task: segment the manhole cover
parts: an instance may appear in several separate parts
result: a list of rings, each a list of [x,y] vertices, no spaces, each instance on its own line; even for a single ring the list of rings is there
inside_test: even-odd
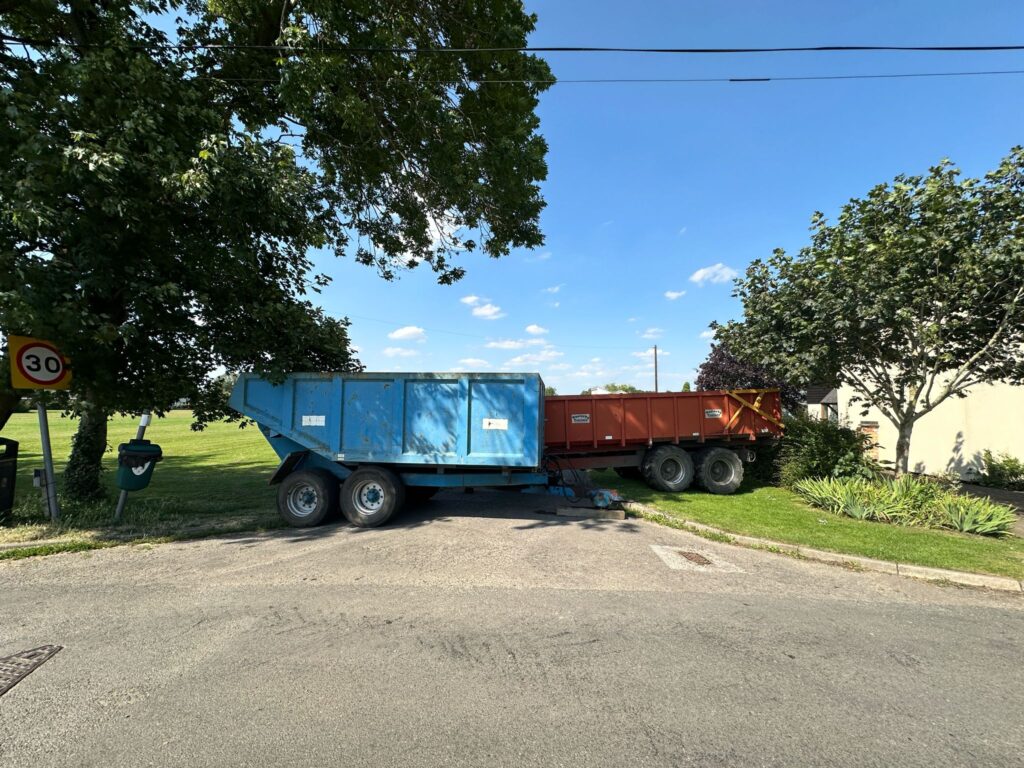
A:
[[[687,560],[701,566],[708,566],[713,564],[709,559],[698,553],[693,551],[677,550],[678,554]]]
[[[2,696],[38,667],[61,650],[63,646],[45,645],[30,650],[24,651],[5,657],[0,657],[0,696]]]
[[[699,551],[663,545],[652,545],[651,548],[669,569],[707,574],[743,572],[740,568],[708,549],[703,549]]]

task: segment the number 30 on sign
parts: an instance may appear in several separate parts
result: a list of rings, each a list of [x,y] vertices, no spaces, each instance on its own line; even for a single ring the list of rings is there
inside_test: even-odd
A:
[[[11,380],[13,389],[34,389],[63,390],[69,387],[71,380],[71,373],[66,359],[52,343],[40,339],[11,335],[8,338],[8,346],[11,362]]]

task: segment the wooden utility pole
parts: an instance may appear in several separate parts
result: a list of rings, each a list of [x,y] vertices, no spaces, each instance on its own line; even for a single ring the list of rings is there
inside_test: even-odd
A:
[[[658,384],[658,349],[656,343],[653,348],[654,356],[654,390],[656,394],[659,391]]]

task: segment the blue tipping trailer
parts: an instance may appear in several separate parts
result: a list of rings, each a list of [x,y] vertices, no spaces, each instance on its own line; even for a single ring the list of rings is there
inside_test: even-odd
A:
[[[544,384],[537,373],[296,373],[278,384],[244,373],[235,384],[229,402],[233,409],[254,420],[282,461],[270,482],[280,484],[277,506],[292,526],[318,525],[338,504],[352,524],[368,527],[383,524],[407,498],[426,499],[440,488],[512,486],[569,493],[543,466]]]

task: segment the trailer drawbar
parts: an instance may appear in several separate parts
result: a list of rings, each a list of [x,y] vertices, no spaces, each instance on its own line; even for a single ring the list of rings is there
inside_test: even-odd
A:
[[[641,479],[657,490],[678,492],[695,482],[711,493],[732,493],[742,482],[744,461],[754,461],[757,446],[782,435],[781,406],[777,389],[564,396],[545,396],[543,382],[537,373],[296,373],[277,383],[246,373],[238,378],[229,401],[232,408],[255,422],[281,460],[270,482],[279,485],[278,509],[292,527],[319,525],[339,507],[351,524],[362,527],[381,526],[408,501],[424,501],[443,488],[503,487],[574,497],[582,493],[564,478],[585,469],[611,468],[624,477]],[[599,507],[614,498],[605,491],[588,492]]]

